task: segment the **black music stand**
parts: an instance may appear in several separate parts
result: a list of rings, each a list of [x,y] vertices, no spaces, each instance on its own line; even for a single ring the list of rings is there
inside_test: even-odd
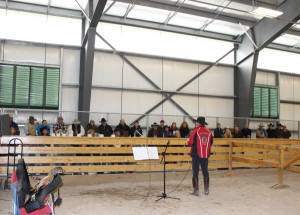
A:
[[[168,147],[170,143],[169,139],[168,142],[163,153],[161,154],[163,155],[162,159],[160,163],[164,162],[164,177],[163,181],[164,179],[163,191],[162,195],[158,196],[157,195],[158,199],[157,198],[156,202],[161,200],[162,199],[167,199],[167,198],[171,199],[180,200],[180,198],[172,197],[167,196],[166,189],[166,152]]]

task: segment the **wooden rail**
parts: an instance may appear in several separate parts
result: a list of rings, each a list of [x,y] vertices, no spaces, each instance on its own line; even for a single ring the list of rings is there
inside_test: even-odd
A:
[[[168,141],[170,141],[170,146],[167,152],[167,171],[187,170],[191,169],[190,147],[187,146],[187,139],[179,138],[172,138],[168,139],[162,138],[102,138],[80,137],[19,137],[24,143],[23,155],[28,167],[29,173],[47,173],[56,166],[62,166],[67,173],[96,172],[130,172],[159,171],[163,170],[163,166],[158,162],[161,160],[141,161],[135,161],[132,152],[132,147],[143,146],[157,147],[160,157]],[[283,164],[283,169],[299,172],[299,168],[293,164],[299,164],[300,140],[271,140],[229,139],[214,139],[209,165],[209,169],[228,169],[231,171],[236,168],[247,167],[260,167],[264,166],[273,167],[278,167],[275,161],[279,160],[278,151],[282,146],[284,150],[284,158],[288,158],[292,161]],[[0,174],[6,174],[8,143],[13,137],[2,137],[0,140]],[[20,146],[15,152],[20,153]],[[10,164],[14,160],[10,158]],[[12,167],[8,170],[12,173]]]
[[[283,173],[284,169],[300,173],[300,167],[293,165],[294,164],[299,164],[298,160],[300,159],[300,149],[297,145],[297,143],[299,147],[298,141],[288,141],[286,142],[282,140],[277,141],[273,140],[275,142],[269,143],[263,143],[264,141],[257,142],[251,143],[246,141],[244,142],[239,141],[235,142],[235,140],[230,144],[229,155],[228,161],[232,163],[232,161],[242,162],[244,163],[253,164],[262,167],[273,167],[278,168],[278,183],[272,187],[276,189],[287,187],[283,183]],[[253,149],[260,149],[267,150],[263,153],[272,153],[272,156],[267,155],[265,156],[256,156],[253,158],[247,157],[243,155],[233,155],[232,151],[234,151],[234,147],[239,147]],[[285,159],[287,157],[292,159],[286,162]],[[277,153],[277,160],[276,157],[273,153]],[[298,154],[291,155],[291,152]],[[229,168],[229,171],[232,171],[232,168]],[[269,161],[274,159],[276,161]],[[230,163],[229,166],[233,166]],[[280,142],[280,145],[277,143]]]

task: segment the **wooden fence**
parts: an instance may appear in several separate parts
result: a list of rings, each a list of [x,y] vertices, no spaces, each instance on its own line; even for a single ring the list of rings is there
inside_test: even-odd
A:
[[[132,147],[143,146],[154,146],[158,147],[160,158],[168,141],[170,141],[170,146],[167,151],[167,155],[166,159],[167,163],[166,167],[167,171],[187,170],[191,169],[190,147],[187,146],[187,139],[179,138],[103,138],[81,137],[32,137],[19,137],[24,143],[23,156],[28,166],[29,173],[47,173],[55,166],[62,166],[66,173],[99,172],[109,173],[114,172],[122,173],[125,172],[136,172],[159,171],[163,170],[163,166],[159,160],[139,161],[134,160],[132,151]],[[252,147],[251,144],[263,143],[265,146],[269,145],[286,146],[285,151],[285,159],[292,159],[295,164],[300,164],[295,154],[300,152],[293,149],[300,146],[300,140],[281,140],[219,139],[214,139],[209,165],[209,169],[231,169],[245,167],[260,167],[263,161],[275,160],[279,159],[278,153],[274,152],[269,147]],[[6,169],[8,148],[7,144],[12,137],[2,137],[0,148],[0,175],[6,174]],[[255,159],[262,162],[249,162],[244,159]],[[294,169],[297,167],[288,165],[284,168]],[[277,163],[273,165],[264,165],[267,166],[278,167]],[[16,151],[20,154],[21,150],[19,146]],[[14,160],[10,158],[10,164]],[[13,172],[11,166],[9,172]]]

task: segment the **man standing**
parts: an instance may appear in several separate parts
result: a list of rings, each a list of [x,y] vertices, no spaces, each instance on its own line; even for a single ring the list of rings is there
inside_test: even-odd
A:
[[[143,134],[142,128],[140,127],[139,122],[140,121],[135,121],[134,125],[135,126],[131,127],[131,137],[141,137]]]
[[[193,172],[193,177],[192,181],[194,190],[192,194],[196,196],[199,196],[199,184],[198,180],[199,170],[199,164],[201,165],[202,175],[203,173],[204,185],[204,194],[207,195],[209,194],[209,182],[208,163],[208,159],[210,155],[211,150],[211,146],[213,143],[213,136],[210,130],[205,127],[207,124],[204,117],[198,117],[196,123],[196,127],[191,133],[188,143],[191,147],[192,164]]]
[[[268,129],[266,130],[267,134],[267,137],[270,138],[276,138],[276,134],[274,129],[273,128],[274,125],[271,123],[269,124],[268,125]]]
[[[152,137],[156,138],[158,137],[162,137],[162,132],[159,128],[158,124],[156,122],[152,124],[151,127],[152,127],[149,131],[147,137]]]
[[[251,129],[250,131],[249,126],[247,122],[244,127],[241,131],[243,135],[244,138],[251,138]]]
[[[115,128],[115,132],[116,130],[120,131],[120,136],[123,137],[129,137],[130,135],[130,131],[131,133],[129,126],[126,124],[124,119],[121,119],[119,125]]]
[[[37,127],[36,123],[36,119],[33,116],[29,116],[29,119],[28,124],[27,122],[24,128],[25,134],[27,136],[36,136],[36,130],[37,132],[36,127]]]
[[[284,134],[282,128],[282,124],[281,123],[277,123],[277,129],[276,127],[275,132],[276,138],[284,138]]]

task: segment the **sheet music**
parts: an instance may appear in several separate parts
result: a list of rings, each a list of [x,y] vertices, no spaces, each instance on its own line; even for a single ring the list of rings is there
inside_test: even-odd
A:
[[[159,158],[158,151],[157,147],[132,147],[134,158],[136,160],[158,160]]]

